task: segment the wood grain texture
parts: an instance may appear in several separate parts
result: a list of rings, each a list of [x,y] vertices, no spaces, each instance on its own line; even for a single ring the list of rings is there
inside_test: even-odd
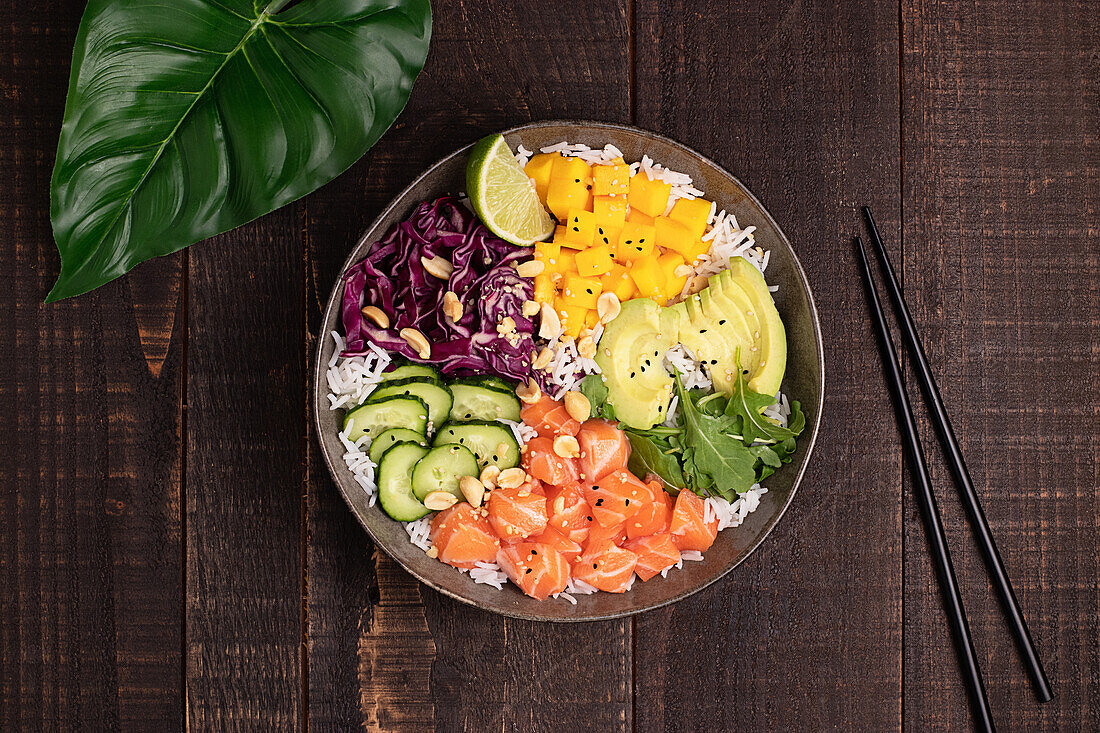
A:
[[[303,724],[302,627],[302,510],[306,440],[303,277],[298,204],[294,204],[245,228],[212,239],[189,250],[188,291],[186,518],[186,713],[189,730],[294,730]]]
[[[635,699],[637,730],[813,730],[838,729],[887,730],[898,727],[901,713],[901,524],[899,445],[850,243],[859,226],[857,206],[868,202],[891,239],[898,232],[899,143],[897,6],[878,2],[738,4],[721,13],[707,11],[691,2],[638,2],[636,107],[638,124],[673,137],[716,159],[758,195],[787,233],[806,268],[816,296],[826,348],[826,404],[821,436],[807,475],[786,516],[762,547],[741,567],[703,593],[637,619]],[[701,704],[696,681],[704,681],[706,704]]]
[[[312,443],[308,510],[309,712],[311,727],[327,730],[364,726],[369,730],[551,730],[567,716],[588,721],[594,730],[624,730],[630,727],[630,621],[589,624],[570,629],[506,621],[441,597],[418,583],[373,549],[333,485]],[[315,333],[323,305],[349,249],[387,202],[433,161],[489,132],[534,119],[572,117],[629,121],[628,19],[626,3],[593,2],[580,17],[548,4],[458,3],[436,4],[432,50],[405,112],[369,155],[306,203],[310,333]],[[571,677],[578,651],[594,654],[602,666]],[[555,55],[564,47],[571,48],[568,60]],[[403,659],[408,666],[400,676],[396,663]]]
[[[904,2],[904,238],[906,290],[992,528],[1054,687],[1055,701],[1040,707],[1034,700],[943,463],[935,456],[933,474],[996,721],[1003,730],[1100,730],[1100,634],[1097,473],[1100,462],[1100,388],[1095,377],[1100,371],[1100,239],[1095,225],[1100,192],[1100,17],[1090,2],[909,2]],[[965,697],[913,505],[906,503],[905,730],[961,730],[969,723]],[[924,427],[927,448],[933,448],[932,429]]]
[[[49,180],[62,114],[70,51],[83,4],[71,2],[49,8],[8,2],[0,6],[0,178],[0,221],[5,235],[0,260],[6,283],[0,295],[0,661],[0,730],[130,729],[161,720],[160,730],[180,730],[180,537],[179,533],[181,329],[176,321],[181,278],[179,256],[157,261],[83,299],[41,304],[60,267],[49,223]],[[157,370],[149,368],[142,343],[157,343]]]

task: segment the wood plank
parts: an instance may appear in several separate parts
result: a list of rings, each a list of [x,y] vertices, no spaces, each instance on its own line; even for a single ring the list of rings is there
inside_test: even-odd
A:
[[[246,227],[189,249],[186,466],[186,587],[187,713],[190,730],[260,729],[292,731],[303,724],[302,627],[302,516],[305,451],[304,297],[299,205],[293,204]]]
[[[311,441],[308,513],[309,679],[310,725],[343,730],[362,725],[371,730],[550,730],[566,719],[583,719],[599,730],[626,730],[630,725],[630,622],[613,622],[565,628],[509,621],[464,606],[428,591],[373,548],[339,497]],[[363,161],[307,201],[310,331],[316,331],[321,309],[347,252],[371,220],[394,195],[434,160],[486,133],[529,120],[551,118],[629,119],[626,3],[599,2],[588,5],[582,18],[562,4],[437,4],[432,52],[405,111],[395,126]],[[603,666],[573,672],[575,655],[583,648]],[[568,60],[556,61],[561,48],[571,49]]]
[[[0,115],[0,216],[6,234],[0,262],[6,285],[0,293],[0,351],[6,358],[0,378],[0,568],[0,730],[31,730],[140,728],[155,720],[161,730],[181,730],[180,630],[180,461],[182,342],[179,308],[181,259],[178,255],[146,264],[126,278],[79,298],[50,305],[41,303],[60,267],[49,223],[49,180],[62,116],[71,48],[84,3],[70,2],[50,6],[7,4],[0,10],[0,96],[5,100]]]
[[[899,144],[897,6],[879,2],[737,4],[718,14],[678,0],[648,0],[637,3],[637,121],[714,157],[758,195],[790,237],[814,288],[826,345],[827,398],[822,436],[805,481],[785,518],[751,559],[710,589],[668,608],[638,617],[636,632],[636,725],[639,730],[819,730],[857,726],[865,731],[898,728],[901,709],[901,579],[900,450],[850,242],[859,229],[858,205],[871,205],[887,237],[898,241]],[[702,681],[703,694],[690,681]]]
[[[1100,104],[1100,19],[1092,2],[929,2],[910,0],[904,3],[904,230],[907,291],[994,534],[1054,686],[1054,702],[1036,705],[946,470],[937,455],[934,476],[996,722],[1002,730],[1095,730],[1100,728],[1100,637],[1097,474],[1100,458],[1097,415],[1100,325],[1100,262],[1095,215],[1100,196]],[[915,731],[960,730],[968,724],[966,697],[913,507],[907,506],[905,632],[905,729]]]

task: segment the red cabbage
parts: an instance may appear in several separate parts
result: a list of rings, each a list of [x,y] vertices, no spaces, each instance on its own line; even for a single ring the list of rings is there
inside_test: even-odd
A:
[[[392,227],[383,238],[371,245],[364,259],[345,272],[342,317],[346,338],[345,356],[365,354],[369,342],[415,362],[435,364],[442,373],[459,376],[486,372],[524,382],[534,373],[530,366],[536,324],[522,313],[523,302],[533,298],[533,283],[517,274],[512,263],[532,258],[533,249],[516,246],[494,236],[457,197],[444,197],[420,204],[408,218]],[[432,347],[431,357],[424,361],[397,333],[408,326],[423,332]],[[420,258],[441,256],[451,262],[454,268],[447,282],[429,275],[423,268]],[[444,317],[441,308],[444,292],[454,291],[463,307],[463,317],[454,325]],[[378,307],[390,318],[390,328],[381,329],[362,315],[362,307],[369,305]],[[505,316],[514,319],[516,332],[511,341],[497,334],[497,325]]]

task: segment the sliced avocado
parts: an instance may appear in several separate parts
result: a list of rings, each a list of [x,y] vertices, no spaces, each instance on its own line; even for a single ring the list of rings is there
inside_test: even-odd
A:
[[[695,317],[681,324],[677,338],[706,366],[716,390],[728,393],[732,391],[738,350],[747,352],[752,344],[752,331],[735,305],[720,291],[710,286],[681,304]]]
[[[608,324],[600,340],[596,361],[608,390],[608,399],[618,420],[635,429],[647,429],[664,420],[672,389],[672,380],[662,365],[664,353],[676,343],[675,336],[679,315],[661,307],[648,298],[636,298],[623,303],[619,315]]]
[[[756,318],[759,326],[759,337],[754,334],[758,351],[753,352],[755,369],[750,370],[749,388],[761,394],[774,395],[780,388],[785,371],[787,354],[787,346],[784,326],[763,276],[753,265],[743,258],[732,258],[729,271],[731,283],[740,287],[753,306],[752,316]]]

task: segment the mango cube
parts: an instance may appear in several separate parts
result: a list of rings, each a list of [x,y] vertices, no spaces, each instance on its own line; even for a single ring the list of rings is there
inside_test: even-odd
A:
[[[610,271],[613,261],[609,247],[605,245],[598,245],[577,253],[575,258],[577,271],[581,275],[587,277],[595,277]]]
[[[559,251],[553,262],[548,261],[544,271],[552,275],[562,275],[576,272],[575,251],[563,247]]]
[[[662,298],[665,285],[663,272],[656,258],[652,257],[646,257],[633,263],[630,268],[630,275],[636,286],[641,296],[651,298],[663,306],[667,298]]]
[[[561,180],[577,184],[584,184],[587,188],[592,182],[592,167],[580,158],[562,156],[554,153],[555,157],[551,172],[550,180]]]
[[[550,267],[552,263],[556,260],[560,252],[561,244],[555,241],[549,242],[537,242],[534,247],[535,251],[535,259],[541,261],[546,267]]]
[[[630,262],[648,257],[654,250],[656,234],[654,226],[628,222],[620,232],[616,252],[619,259]]]
[[[694,199],[678,199],[674,204],[668,216],[684,226],[690,231],[693,237],[697,239],[701,237],[705,231],[712,207],[711,202],[701,198]]]
[[[561,302],[587,309],[595,308],[597,301],[603,290],[603,285],[598,279],[573,275],[566,275],[564,281],[561,297]]]
[[[644,173],[640,172],[631,178],[628,202],[632,209],[636,209],[649,216],[656,217],[663,215],[667,206],[671,189],[670,185],[657,179],[651,180]]]
[[[595,328],[599,321],[599,317],[596,310],[590,310],[587,314],[585,320],[585,329],[588,330]]]
[[[627,216],[627,222],[632,223],[637,223],[652,226],[654,225],[654,217],[647,215],[636,209],[631,208]]]
[[[592,169],[593,183],[593,194],[597,196],[616,195],[626,196],[630,189],[630,183],[629,166],[622,164],[615,164],[611,165],[597,165]]]
[[[555,231],[551,241],[560,243],[564,239],[566,230],[565,226],[559,224],[555,229]]]
[[[541,201],[546,202],[552,167],[555,159],[561,156],[556,154],[537,154],[532,157],[524,168],[525,174],[534,181],[537,193]]]
[[[552,303],[556,300],[558,293],[557,288],[550,274],[546,272],[535,275],[534,282],[534,300],[540,303]]]
[[[655,219],[655,241],[656,245],[665,249],[670,249],[680,254],[685,255],[690,252],[698,238],[694,236],[686,227],[670,218],[661,216]]]
[[[566,231],[562,244],[578,249],[586,248],[592,244],[595,236],[596,221],[594,213],[578,209],[570,209],[565,225]]]
[[[621,232],[621,228],[615,228],[609,229],[598,225],[594,242],[594,246],[608,246],[612,259],[618,259],[617,248],[619,237]]]
[[[563,329],[566,334],[576,338],[585,326],[585,322],[587,315],[589,309],[569,303],[559,299],[555,309],[562,323]]]
[[[591,209],[592,199],[587,183],[579,183],[567,178],[552,178],[548,187],[546,202],[546,206],[559,222],[564,222],[572,209],[585,211]]]
[[[711,242],[697,239],[689,248],[681,253],[689,264],[693,263],[703,254],[709,252],[710,248]]]
[[[593,211],[595,215],[597,225],[610,229],[620,229],[625,225],[628,206],[625,197],[602,196],[596,195],[593,199]]]
[[[620,302],[624,302],[634,297],[637,292],[636,286],[630,275],[629,267],[616,263],[609,272],[600,277],[600,281],[603,287],[603,292],[614,292]]]
[[[676,275],[676,269],[687,264],[683,256],[673,252],[667,252],[658,257],[657,261],[664,275],[664,285],[661,293],[668,299],[679,296],[684,286],[687,282],[688,275]]]

